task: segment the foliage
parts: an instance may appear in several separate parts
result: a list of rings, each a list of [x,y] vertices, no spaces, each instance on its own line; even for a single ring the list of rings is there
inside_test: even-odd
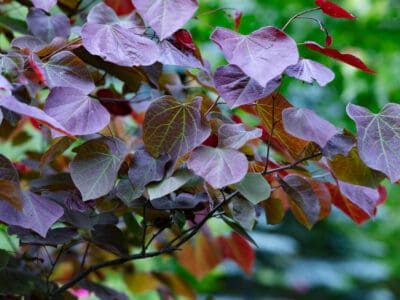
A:
[[[0,220],[7,225],[8,234],[17,236],[21,245],[14,254],[1,251],[1,275],[8,279],[8,286],[0,286],[0,293],[60,299],[69,297],[79,288],[90,290],[103,299],[128,297],[98,283],[104,275],[104,268],[146,258],[167,254],[174,257],[185,270],[199,280],[226,258],[233,260],[250,275],[254,260],[253,241],[247,232],[254,227],[259,209],[264,209],[269,224],[279,223],[286,212],[291,211],[299,222],[309,229],[329,215],[333,204],[358,224],[371,219],[385,199],[386,193],[380,183],[385,177],[395,184],[400,178],[397,166],[399,149],[397,104],[388,104],[377,114],[353,103],[347,106],[347,115],[356,122],[357,135],[333,125],[311,110],[293,106],[281,93],[281,85],[293,78],[324,86],[334,79],[334,73],[322,64],[299,55],[299,48],[304,47],[370,73],[375,73],[354,55],[331,48],[332,39],[322,21],[314,19],[326,33],[325,48],[314,41],[296,41],[284,31],[294,21],[318,10],[334,18],[355,19],[346,10],[329,1],[315,1],[317,7],[297,13],[280,29],[272,26],[263,27],[245,35],[238,32],[242,13],[234,12],[231,29],[216,27],[209,38],[220,48],[228,64],[213,71],[187,30],[182,28],[188,20],[202,18],[194,15],[199,5],[196,0],[124,1],[107,1],[88,6],[77,0],[17,2],[28,8],[26,23],[10,17],[2,25],[2,33],[11,45],[9,50],[1,54],[0,134],[3,141],[16,145],[29,142],[30,137],[26,132],[33,126],[40,134],[42,150],[25,152],[25,158],[11,161],[6,155],[0,155]],[[194,290],[182,276],[161,271],[139,272],[128,265],[123,269],[124,279],[132,292],[137,293],[156,288],[161,295],[177,294],[193,298]],[[215,217],[232,228],[232,235],[214,237],[207,229],[206,222]],[[315,169],[326,173],[322,179],[315,175]],[[66,266],[69,271],[60,273],[59,269]],[[21,279],[29,283],[21,288]],[[37,254],[44,250],[47,255]]]

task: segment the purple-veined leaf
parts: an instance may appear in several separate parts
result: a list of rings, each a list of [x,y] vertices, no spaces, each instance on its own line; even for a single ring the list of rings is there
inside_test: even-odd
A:
[[[300,59],[298,63],[294,65],[288,67],[285,71],[286,75],[306,82],[311,83],[315,80],[320,86],[324,86],[330,82],[334,79],[335,75],[330,69],[319,63],[309,59]]]
[[[260,138],[262,135],[262,130],[258,128],[255,128],[251,130],[246,130],[245,125],[241,124],[223,124],[218,131],[218,147],[225,148],[229,148],[238,149],[245,145],[249,140]]]
[[[366,108],[348,103],[347,110],[347,114],[355,121],[358,135],[357,142],[357,147],[361,158],[368,167],[382,172],[389,178],[391,182],[397,182],[400,178],[400,148],[400,104],[389,103],[384,106],[380,113],[376,114],[372,113]]]
[[[318,197],[311,185],[307,180],[300,176],[296,174],[290,174],[279,180],[285,192],[290,196],[291,204],[291,208],[293,213],[300,222],[308,228],[311,228],[318,220],[320,212],[320,202]]]
[[[192,172],[186,169],[179,169],[171,176],[165,178],[161,181],[156,183],[151,183],[147,186],[147,190],[149,195],[150,200],[160,198],[169,194],[175,191],[181,187],[189,181],[193,176]]]
[[[171,35],[179,29],[191,18],[198,7],[197,0],[156,0],[152,1],[144,0],[132,0],[133,3],[140,14],[143,18],[155,31],[161,40],[163,40]]]
[[[288,67],[298,62],[299,56],[296,42],[290,37],[280,30],[272,26],[268,26],[255,31],[248,35],[242,35],[230,30],[223,28],[218,28],[212,33],[211,38],[222,50],[227,61],[238,66],[249,76],[257,81],[263,86],[278,76]]]
[[[342,131],[337,133],[329,139],[325,146],[321,149],[322,154],[326,157],[330,159],[331,159],[336,155],[340,154],[343,155],[347,155],[351,149],[352,149],[356,142],[356,138],[350,133],[345,130]]]
[[[242,195],[244,197],[252,203],[257,204],[260,202],[269,198],[271,192],[271,188],[269,184],[263,176],[259,173],[249,173],[239,182],[235,184],[237,188]]]
[[[106,108],[96,100],[88,96],[80,90],[69,87],[54,87],[51,91],[45,103],[44,111],[51,117],[58,121],[61,125],[74,135],[86,135],[96,133],[102,130],[110,121],[110,115]]]
[[[192,170],[197,175],[203,177],[213,188],[221,188],[234,183],[238,182],[243,179],[247,172],[248,166],[248,162],[246,156],[242,153],[236,150],[227,148],[216,148],[205,146],[200,146],[193,151],[188,161],[188,168]]]
[[[57,2],[57,0],[31,0],[34,6],[34,7],[42,9],[48,12]]]
[[[118,139],[106,138],[98,138],[100,139],[91,140],[73,150],[77,153],[70,165],[71,171],[71,176],[74,183],[82,194],[82,198],[84,201],[98,198],[105,195],[111,191],[117,178],[118,172],[127,151],[124,143]]]
[[[11,45],[16,48],[23,49],[28,49],[34,52],[38,51],[45,47],[47,43],[40,39],[36,37],[32,36],[19,36],[21,37],[17,37],[12,40]]]
[[[320,147],[324,147],[329,140],[336,134],[338,133],[339,129],[338,129],[330,123],[320,117],[311,110],[304,108],[291,107],[285,109],[282,114],[284,129],[290,134],[298,138],[308,141],[312,141],[319,145]]]
[[[108,25],[118,24],[120,21],[117,15],[113,9],[102,2],[94,6],[90,11],[87,17],[87,21],[88,23],[97,24],[110,24]]]
[[[44,75],[47,86],[51,88],[58,87],[72,87],[80,90],[84,93],[90,93],[95,87],[91,75],[83,61],[69,51],[62,51],[52,56],[47,62],[43,62],[35,55],[32,56],[34,62]]]
[[[153,208],[161,210],[166,210],[187,209],[194,209],[197,205],[201,204],[205,204],[209,202],[209,196],[205,193],[198,193],[193,195],[186,193],[182,193],[171,199],[167,198],[169,197],[164,197],[151,200],[151,204]]]
[[[69,20],[67,16],[63,14],[59,14],[49,15],[41,9],[35,8],[31,8],[27,17],[26,21],[29,29],[34,35],[47,42],[51,42],[55,37],[61,37],[68,38],[70,34],[70,24]]]
[[[218,67],[215,72],[214,79],[215,86],[221,96],[231,109],[239,106],[253,103],[254,101],[267,96],[270,94],[280,85],[281,81],[280,76],[277,77],[268,82],[264,88],[258,82],[247,75],[236,65],[230,64],[230,65]]]
[[[191,102],[182,104],[170,96],[164,96],[152,103],[148,109],[145,116],[143,131],[143,137],[146,148],[153,157],[157,157],[163,153],[169,154],[171,158],[176,159],[183,155],[197,146],[207,139],[211,132],[209,124],[201,114],[201,105],[202,97],[195,97]]]
[[[48,115],[43,111],[35,107],[26,104],[19,101],[11,95],[0,95],[0,106],[19,114],[31,117],[62,134],[75,138],[73,134],[71,133],[65,128],[57,121]]]
[[[21,191],[23,210],[19,211],[4,201],[0,201],[0,220],[9,225],[14,225],[33,230],[43,237],[45,237],[48,230],[58,219],[60,219],[64,212],[63,208],[57,204],[41,196],[35,194],[29,191]]]

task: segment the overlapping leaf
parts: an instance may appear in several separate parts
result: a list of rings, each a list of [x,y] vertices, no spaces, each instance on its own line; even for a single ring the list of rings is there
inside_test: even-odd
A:
[[[155,43],[149,39],[142,36],[134,30],[126,28],[119,23],[114,23],[118,21],[114,11],[103,3],[100,3],[92,9],[88,16],[88,22],[83,27],[81,33],[84,47],[93,55],[97,55],[105,60],[121,66],[125,66],[130,67],[136,65],[150,65],[156,62],[159,57],[159,49]],[[99,14],[99,11],[106,12],[104,15]]]
[[[171,96],[164,96],[152,103],[148,109],[145,116],[143,131],[143,137],[146,148],[153,157],[157,157],[163,153],[167,153],[174,159],[178,158],[200,144],[207,139],[211,131],[208,122],[201,116],[201,97],[194,98],[190,103],[180,103]]]
[[[271,188],[269,184],[265,179],[260,173],[249,173],[240,181],[236,185],[241,194],[248,200],[254,204],[258,204],[260,202],[269,198],[271,192]]]
[[[227,148],[216,148],[205,146],[200,146],[193,151],[188,161],[188,166],[195,174],[204,178],[209,184],[215,188],[221,188],[233,183],[239,182],[246,175],[248,167],[248,162],[246,156],[242,153],[236,150]]]
[[[4,201],[0,201],[0,220],[9,225],[14,225],[33,230],[43,237],[45,237],[47,232],[52,225],[63,215],[64,211],[62,207],[55,203],[41,196],[39,196],[29,191],[22,191],[22,201],[23,209],[21,212]]]
[[[331,159],[336,155],[340,154],[346,156],[356,143],[356,139],[353,134],[350,133],[345,130],[342,131],[337,133],[329,139],[325,146],[321,149],[322,154],[326,157],[330,159]]]
[[[133,5],[131,0],[105,0],[104,2],[109,6],[113,8],[113,9],[117,14],[118,15],[124,15],[128,14],[133,11],[135,7]]]
[[[163,180],[159,182],[148,184],[147,189],[148,193],[151,200],[155,199],[160,198],[173,192],[188,182],[193,176],[192,172],[186,169],[179,169],[171,176],[167,177]]]
[[[55,37],[61,37],[68,38],[70,34],[70,24],[69,20],[67,16],[63,14],[59,14],[49,15],[41,9],[31,8],[27,17],[26,21],[29,29],[34,35],[47,42],[51,42]]]
[[[22,203],[19,184],[19,176],[17,171],[10,160],[4,155],[0,154],[0,199],[6,201],[13,206],[19,210],[22,210]]]
[[[367,67],[360,59],[355,56],[351,54],[346,54],[342,53],[335,49],[331,48],[325,48],[316,43],[311,41],[308,41],[303,43],[306,47],[312,50],[335,59],[341,61],[354,67],[360,69],[365,72],[375,74],[376,72]]]
[[[399,181],[400,177],[400,147],[400,104],[389,103],[384,106],[380,113],[376,114],[372,113],[366,108],[348,103],[347,109],[347,113],[356,122],[358,136],[357,143],[359,154],[364,163],[371,168],[383,172],[393,182]]]
[[[84,201],[97,198],[105,195],[110,192],[114,185],[117,178],[118,171],[122,163],[126,153],[126,147],[124,143],[118,139],[104,138],[100,138],[95,140],[91,140],[73,150],[77,153],[70,165],[72,180],[81,193]]]
[[[36,8],[39,8],[44,10],[48,12],[57,2],[57,0],[31,0],[33,4]]]
[[[330,82],[334,79],[335,75],[330,69],[319,63],[309,59],[300,59],[298,63],[294,65],[288,67],[284,72],[289,76],[301,80],[305,82],[312,83],[315,79],[320,86],[324,86]]]
[[[218,67],[215,72],[214,79],[215,86],[221,96],[231,109],[233,108],[252,103],[256,100],[267,96],[273,92],[281,83],[280,77],[275,78],[268,82],[265,87],[261,86],[258,82],[247,75],[236,65],[230,64],[230,65]]]
[[[152,27],[162,41],[163,40],[171,35],[183,26],[192,16],[197,9],[198,5],[196,0],[156,0],[152,1],[144,0],[133,0],[134,5],[148,25]]]
[[[223,28],[218,28],[212,33],[211,38],[222,50],[228,62],[238,66],[249,76],[257,81],[262,86],[266,86],[267,83],[278,76],[288,67],[298,62],[299,56],[296,42],[290,37],[275,27],[265,27],[253,32],[249,35],[242,35],[230,30]]]
[[[106,126],[107,126],[110,120],[110,115],[106,109],[96,100],[88,96],[80,90],[69,87],[57,87],[52,89],[46,101],[44,110],[48,115],[56,120],[65,128],[74,135],[86,135],[99,132]]]
[[[258,128],[255,128],[251,130],[246,130],[245,125],[241,124],[223,124],[218,131],[218,147],[225,148],[229,148],[238,149],[245,145],[249,140],[260,138],[262,134],[262,130]]]

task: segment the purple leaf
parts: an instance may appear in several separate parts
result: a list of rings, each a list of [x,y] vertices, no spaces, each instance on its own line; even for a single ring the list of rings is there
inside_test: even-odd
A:
[[[113,9],[102,2],[94,6],[90,11],[87,17],[87,21],[88,23],[97,24],[109,24],[109,25],[121,23],[117,15]]]
[[[88,96],[80,90],[69,87],[54,87],[51,91],[46,101],[44,110],[48,115],[56,120],[65,128],[74,135],[87,135],[99,132],[110,122],[110,114],[98,101]]]
[[[218,28],[212,33],[211,38],[222,50],[226,58],[229,63],[238,65],[246,74],[257,81],[263,86],[278,76],[288,67],[298,62],[299,56],[296,42],[290,37],[280,30],[272,26],[268,26],[255,31],[249,35],[242,35],[230,30],[223,28]]]
[[[193,151],[188,161],[188,168],[192,170],[197,175],[203,177],[213,188],[221,188],[240,181],[246,175],[248,167],[248,162],[246,156],[242,153],[236,150],[227,148],[216,148],[205,146],[200,146]]]
[[[364,163],[371,168],[382,172],[389,178],[391,182],[397,182],[400,178],[400,154],[400,104],[389,103],[385,105],[381,112],[377,114],[373,114],[366,108],[348,103],[347,110],[347,114],[355,121],[358,135],[357,144],[359,154]]]
[[[282,114],[283,123],[285,131],[294,136],[301,139],[308,141],[312,141],[316,143],[321,147],[324,147],[329,140],[336,134],[337,134],[339,130],[329,122],[321,118],[317,115],[311,110],[304,108],[291,107],[285,109]]]
[[[60,133],[64,134],[71,137],[75,136],[65,128],[57,121],[38,108],[22,103],[12,96],[8,95],[0,95],[0,107],[3,107],[16,113],[31,117],[46,125]]]
[[[300,222],[308,228],[311,228],[318,220],[320,212],[320,202],[318,197],[314,191],[311,185],[307,180],[300,176],[296,174],[290,174],[279,180],[285,192],[290,196],[291,200],[291,207],[294,214],[299,220]]]
[[[23,210],[19,211],[4,201],[0,201],[0,220],[9,225],[14,225],[33,230],[43,237],[45,237],[47,232],[52,225],[63,215],[64,211],[62,207],[55,203],[33,193],[25,190],[26,191],[22,191],[22,198]]]
[[[339,132],[329,139],[325,146],[323,147],[321,151],[323,155],[324,156],[330,159],[331,159],[336,155],[344,155],[346,156],[353,147],[355,145],[356,141],[355,137],[353,135],[343,131],[344,132]]]
[[[72,241],[72,239],[76,238],[78,234],[76,229],[65,227],[60,228],[52,229],[48,231],[45,238],[40,236],[28,229],[18,226],[12,225],[8,227],[8,234],[12,235],[13,234],[17,234],[21,244],[40,245],[40,246],[45,245],[56,247],[61,244],[67,243]]]
[[[169,154],[173,159],[177,159],[200,144],[207,139],[211,131],[208,123],[200,113],[202,97],[195,97],[190,103],[180,103],[171,96],[164,96],[152,103],[148,109],[145,116],[143,131],[143,137],[146,148],[153,157],[157,157],[163,153]]]
[[[334,79],[335,75],[330,69],[319,63],[312,60],[306,59],[300,59],[298,63],[294,65],[288,67],[285,71],[287,75],[306,82],[312,83],[315,79],[320,86],[324,86],[330,82]]]
[[[21,49],[28,49],[32,51],[32,52],[36,52],[40,50],[45,47],[47,43],[40,39],[36,37],[32,36],[20,36],[22,37],[17,37],[12,40],[11,45],[14,47]]]
[[[46,11],[50,11],[50,10],[57,2],[57,0],[31,0],[34,6],[34,7],[42,9]]]
[[[209,201],[208,195],[205,193],[198,193],[194,195],[186,193],[181,193],[173,199],[169,199],[168,197],[164,197],[151,200],[151,204],[153,208],[161,210],[167,210],[188,209],[193,209],[200,204],[207,204]]]
[[[47,62],[43,63],[37,56],[33,55],[33,61],[44,75],[47,86],[51,88],[58,87],[72,87],[80,90],[84,93],[89,93],[95,89],[92,77],[84,62],[72,53],[67,51],[62,51],[50,57]]]
[[[245,145],[249,140],[256,139],[262,136],[262,129],[257,128],[247,131],[245,125],[241,124],[223,124],[218,131],[218,147],[225,148],[229,148],[238,149]]]
[[[203,67],[202,63],[199,59],[195,54],[195,52],[191,49],[181,47],[177,44],[175,39],[171,37],[162,41],[159,45],[160,49],[160,58],[158,59],[161,63],[169,65],[184,66],[194,68],[201,68]]]
[[[111,191],[117,178],[118,172],[127,151],[124,143],[118,139],[106,138],[98,138],[100,139],[91,140],[73,150],[77,153],[70,165],[72,180],[81,193],[84,201],[98,198],[105,195]]]
[[[267,83],[265,87],[263,87],[255,80],[246,75],[237,65],[228,65],[226,66],[222,66],[217,68],[214,75],[214,80],[215,86],[221,96],[231,109],[233,108],[252,103],[258,99],[268,96],[270,94],[280,85],[281,81],[280,76],[273,79]]]
[[[197,9],[198,5],[196,0],[156,0],[152,1],[144,0],[133,0],[133,3],[140,14],[143,18],[155,31],[161,40],[163,40],[171,35],[183,26],[192,16]]]
[[[375,216],[375,211],[377,204],[378,206],[378,201],[380,197],[379,192],[375,189],[367,187],[346,183],[347,182],[338,181],[338,186],[342,194],[355,205],[366,213],[371,217]]]
[[[12,90],[13,88],[9,81],[3,76],[0,73],[0,91],[3,90]],[[1,125],[1,121],[0,119],[0,123]]]
[[[63,14],[55,14],[50,16],[45,12],[41,9],[31,8],[27,17],[26,20],[28,28],[34,35],[47,42],[51,42],[55,37],[61,37],[68,38],[70,34],[70,24],[69,20],[67,16]]]
[[[95,201],[88,201],[84,202],[80,193],[78,190],[74,189],[74,190],[70,191],[66,198],[65,197],[64,203],[67,209],[80,212],[92,211],[94,209],[95,205]]]

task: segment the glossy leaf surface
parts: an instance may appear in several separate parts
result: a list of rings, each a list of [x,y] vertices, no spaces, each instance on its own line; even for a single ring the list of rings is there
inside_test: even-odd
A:
[[[355,19],[356,19],[356,17],[348,12],[344,9],[336,4],[330,1],[322,0],[315,0],[315,4],[319,6],[325,14],[335,18]]]
[[[218,147],[225,148],[229,148],[238,149],[245,145],[249,140],[260,138],[262,134],[262,130],[258,128],[255,128],[251,130],[246,130],[246,127],[242,124],[223,124],[218,131]]]

